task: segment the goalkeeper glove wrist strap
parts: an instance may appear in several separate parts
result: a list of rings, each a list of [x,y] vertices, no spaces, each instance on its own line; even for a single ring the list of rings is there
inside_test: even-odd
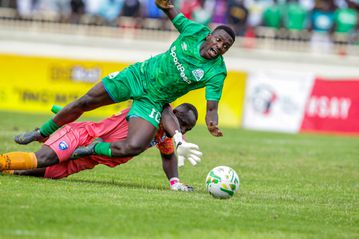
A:
[[[173,138],[175,142],[176,148],[178,148],[178,146],[182,144],[183,138],[182,133],[181,133],[177,130],[175,130],[175,134],[174,134]]]
[[[58,129],[61,128],[52,120],[54,119],[51,119],[49,120],[44,124],[40,127],[40,132],[43,137],[46,137],[50,135]]]
[[[109,157],[112,157],[112,152],[110,146],[112,144],[105,142],[100,142],[95,145],[94,150],[95,154]]]

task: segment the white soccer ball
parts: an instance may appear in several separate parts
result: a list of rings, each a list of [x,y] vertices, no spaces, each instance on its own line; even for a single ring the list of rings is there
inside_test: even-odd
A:
[[[207,190],[214,198],[225,199],[231,198],[238,190],[240,185],[240,181],[238,176],[236,172],[231,168],[226,166],[220,166],[213,168],[208,174],[206,180],[206,184]]]

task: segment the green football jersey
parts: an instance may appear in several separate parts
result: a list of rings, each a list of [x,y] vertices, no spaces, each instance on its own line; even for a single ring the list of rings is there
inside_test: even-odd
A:
[[[355,31],[357,27],[358,23],[358,12],[354,9],[346,8],[348,9],[340,9],[336,10],[334,18],[334,20],[336,24],[336,32],[345,33],[350,33]]]
[[[200,48],[206,37],[212,31],[207,27],[194,22],[186,18],[183,14],[179,14],[173,20],[173,24],[180,33],[179,37],[175,40],[167,51],[151,58],[142,63],[141,69],[141,73],[145,75],[145,88],[152,101],[157,102],[170,103],[189,92],[189,91],[205,87],[206,95],[207,100],[219,101],[221,97],[224,81],[227,73],[225,64],[222,56],[210,60],[203,58],[200,54]]]

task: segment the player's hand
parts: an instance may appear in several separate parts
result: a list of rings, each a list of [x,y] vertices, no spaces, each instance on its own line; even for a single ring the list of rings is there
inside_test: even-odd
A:
[[[15,135],[14,141],[18,144],[25,145],[30,143],[34,141],[43,142],[45,142],[48,138],[41,135],[40,130],[41,129],[37,128],[32,131],[20,134],[16,136]]]
[[[188,143],[184,141],[182,141],[182,143],[177,146],[178,167],[180,167],[184,166],[184,161],[187,160],[194,166],[201,161],[202,152],[199,151],[199,146],[195,144],[191,143]]]
[[[222,131],[218,128],[218,125],[215,125],[213,121],[210,121],[208,125],[207,126],[208,129],[211,134],[216,137],[219,137],[223,136],[223,135]]]
[[[180,191],[189,192],[193,192],[194,190],[192,186],[186,185],[180,182],[178,178],[171,178],[170,181],[170,189],[173,191]]]
[[[188,143],[187,142],[183,140],[183,135],[177,129],[173,137],[176,146],[177,152],[178,167],[180,167],[184,166],[184,162],[187,158],[190,162],[194,167],[199,161],[200,163],[201,159],[202,154],[199,150],[199,148],[196,144]]]
[[[95,153],[95,148],[96,144],[104,141],[100,138],[98,138],[89,144],[89,145],[76,148],[74,152],[72,154],[70,158],[71,159],[76,159],[87,156],[96,154]]]
[[[164,10],[174,8],[174,6],[170,0],[155,0],[155,3],[157,7]]]

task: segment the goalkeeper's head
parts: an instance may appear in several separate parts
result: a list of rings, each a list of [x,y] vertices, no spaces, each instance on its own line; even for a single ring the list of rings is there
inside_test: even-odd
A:
[[[196,124],[198,118],[198,114],[197,110],[195,106],[189,103],[183,103],[175,108],[173,111],[179,122],[181,129],[181,133],[184,134],[192,129]]]

